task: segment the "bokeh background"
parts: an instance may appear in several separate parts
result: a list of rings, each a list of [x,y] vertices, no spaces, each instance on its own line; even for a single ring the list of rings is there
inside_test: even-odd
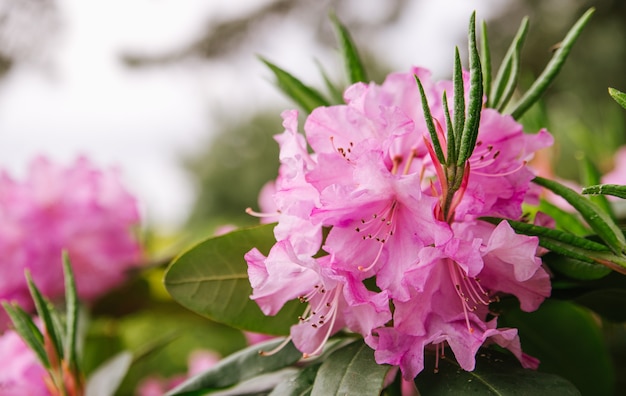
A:
[[[467,21],[472,10],[488,22],[494,66],[499,62],[524,15],[530,16],[530,27],[522,58],[522,88],[538,75],[573,22],[591,5],[597,9],[557,80],[540,103],[522,119],[530,132],[546,125],[559,142],[547,159],[560,178],[577,179],[576,153],[583,151],[604,171],[613,168],[612,155],[626,140],[626,113],[606,94],[609,85],[626,92],[626,3],[622,0],[475,0],[319,0],[207,0],[0,0],[0,168],[20,177],[34,156],[43,155],[65,164],[82,154],[104,167],[119,166],[130,190],[139,198],[144,216],[146,240],[155,260],[145,272],[97,304],[87,338],[92,341],[85,355],[88,370],[120,348],[138,349],[150,334],[178,334],[172,345],[147,355],[131,372],[121,392],[130,392],[147,374],[168,377],[186,370],[188,352],[199,347],[227,354],[245,345],[244,335],[186,312],[170,300],[160,286],[163,264],[177,250],[227,224],[242,225],[257,222],[244,213],[246,206],[256,207],[256,197],[261,186],[276,175],[278,149],[271,136],[282,131],[280,111],[294,107],[273,84],[272,74],[257,58],[263,56],[313,86],[323,87],[322,70],[336,83],[346,84],[329,15],[332,9],[352,33],[374,81],[381,82],[386,73],[416,65],[429,67],[438,78],[450,77],[454,44],[465,53]]]

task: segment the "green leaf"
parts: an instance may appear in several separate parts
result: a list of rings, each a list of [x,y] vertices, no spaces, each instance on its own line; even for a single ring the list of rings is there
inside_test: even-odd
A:
[[[45,350],[43,334],[35,324],[29,314],[24,311],[16,304],[12,305],[3,301],[2,304],[10,318],[16,331],[25,343],[32,350],[33,350],[39,360],[46,369],[50,369],[51,365]]]
[[[446,163],[442,148],[437,133],[430,110],[427,98],[422,84],[420,80],[417,75],[414,76],[418,86],[421,98],[422,108],[426,124],[433,144],[433,148],[435,152],[438,161],[442,164]]]
[[[578,211],[595,232],[611,249],[617,256],[622,256],[624,249],[626,245],[626,241],[622,232],[608,214],[602,210],[595,204],[577,193],[573,190],[555,181],[546,179],[537,176],[533,181],[537,184],[550,190],[563,198]]]
[[[378,396],[382,390],[386,375],[391,366],[386,365],[380,365],[375,362],[373,350],[362,341],[358,340],[333,352],[323,362],[317,373],[311,394],[313,396],[338,395],[345,395],[349,394]]]
[[[595,165],[588,157],[581,153],[581,154],[577,156],[580,165],[581,183],[588,186],[595,185],[599,185],[601,182],[602,175]],[[590,200],[595,203],[603,210],[610,215],[611,219],[616,219],[615,214],[607,198],[603,195],[598,195],[596,196],[590,196]]]
[[[480,59],[477,47],[475,29],[475,11],[470,18],[468,37],[468,44],[470,75],[470,86],[469,101],[467,110],[467,114],[460,140],[458,153],[457,166],[464,167],[466,162],[470,157],[475,147],[478,133],[483,100],[483,92],[482,71]]]
[[[519,119],[541,96],[547,89],[557,76],[577,39],[585,26],[593,14],[596,9],[590,8],[574,25],[566,35],[564,39],[543,71],[537,79],[514,107],[511,114],[515,120]]]
[[[340,104],[344,102],[342,91],[338,86],[333,83],[321,64],[317,61],[316,61],[319,71],[323,79],[327,90],[330,95],[332,104]]]
[[[564,230],[579,236],[589,235],[591,231],[582,221],[580,217],[575,213],[570,213],[543,199],[542,199],[538,208],[538,210],[550,216],[555,220],[557,228]]]
[[[65,250],[62,255],[65,287],[66,311],[66,338],[64,356],[64,360],[68,363],[69,367],[73,369],[75,373],[78,372],[77,351],[78,309],[78,299],[76,285],[68,253]]]
[[[171,396],[185,394],[189,392],[206,391],[225,388],[251,378],[287,367],[296,362],[302,357],[302,353],[295,348],[291,342],[270,356],[260,355],[261,351],[269,351],[281,345],[283,340],[279,339],[252,346],[226,357],[210,369],[191,378],[166,394]]]
[[[608,91],[611,97],[621,106],[626,109],[626,94],[614,88],[608,87]]]
[[[570,233],[559,230],[511,220],[506,220],[513,229],[518,233],[532,236],[545,237],[554,240],[576,247],[588,250],[597,251],[609,251],[608,247],[600,243],[574,235]],[[493,224],[498,224],[502,219],[490,217],[484,217],[483,220],[490,222]]]
[[[346,70],[349,81],[352,84],[359,82],[368,82],[367,74],[358,53],[358,50],[345,26],[341,23],[335,14],[331,13],[330,17],[337,33]]]
[[[309,395],[313,387],[313,384],[320,366],[320,364],[313,364],[315,365],[307,366],[294,375],[276,386],[269,396],[294,396]]]
[[[487,96],[488,100],[487,107],[502,109],[507,105],[514,91],[519,75],[519,67],[521,56],[521,52],[528,30],[528,18],[524,17],[517,32],[508,49],[502,61],[495,79],[491,97]]]
[[[492,76],[491,57],[490,49],[489,45],[487,25],[484,19],[481,24],[481,58],[483,69],[483,77],[484,95],[489,99],[491,95]]]
[[[127,373],[133,360],[132,354],[126,350],[109,359],[95,370],[89,378],[86,384],[85,396],[114,396]]]
[[[592,260],[588,260],[577,258],[568,257],[563,255],[557,254],[553,252],[542,257],[543,263],[547,265],[553,270],[565,275],[571,278],[581,280],[593,280],[602,278],[611,273],[611,268],[597,263]]]
[[[582,189],[582,194],[591,195],[599,194],[604,195],[609,195],[618,197],[626,200],[626,185],[604,184],[599,185],[593,185]]]
[[[323,97],[323,95],[313,88],[306,85],[289,73],[265,59],[261,57],[261,61],[267,65],[274,74],[277,80],[278,87],[290,98],[302,108],[306,113],[311,113],[315,108],[330,105],[329,101]]]
[[[274,244],[273,223],[232,232],[228,234],[206,240],[193,247],[175,259],[166,272],[164,282],[168,291],[177,302],[189,309],[211,319],[240,329],[267,334],[285,335],[289,333],[290,326],[296,323],[305,307],[297,301],[289,302],[276,316],[265,316],[254,301],[249,298],[252,292],[247,273],[247,264],[243,256],[255,246],[265,255]]]
[[[498,326],[518,328],[522,346],[525,352],[541,360],[539,368],[542,372],[557,374],[569,380],[585,395],[613,395],[614,374],[610,356],[596,318],[587,310],[570,302],[551,299],[545,301],[537,311],[530,313],[519,310],[509,311],[499,316]],[[539,394],[559,394],[556,392],[544,392],[537,392]]]
[[[60,360],[63,355],[63,347],[62,334],[58,333],[53,316],[57,315],[50,302],[45,299],[35,284],[29,271],[27,271],[26,274],[27,284],[35,306],[38,315],[43,321],[45,332],[49,338],[56,354],[56,359]],[[60,320],[56,319],[57,323]]]
[[[578,395],[582,394],[571,383],[559,376],[522,368],[518,361],[512,355],[481,347],[476,356],[476,367],[474,371],[464,371],[456,361],[451,357],[439,359],[438,370],[435,370],[435,357],[433,352],[426,352],[424,369],[415,379],[415,383],[421,395],[436,396],[476,395],[519,396],[536,394],[539,395]]]
[[[462,73],[462,67],[458,47],[455,47],[454,80],[453,78],[454,96],[454,126],[453,131],[454,141],[457,142],[455,146],[461,142],[461,138],[465,123],[465,98],[464,83]],[[455,147],[455,163],[457,159],[459,147]],[[451,132],[448,128],[448,138],[450,138]],[[452,162],[448,162],[450,165]]]

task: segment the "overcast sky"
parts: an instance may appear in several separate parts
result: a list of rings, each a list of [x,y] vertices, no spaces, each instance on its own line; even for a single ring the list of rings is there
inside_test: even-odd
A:
[[[37,64],[27,64],[14,68],[0,83],[0,167],[16,175],[22,175],[33,156],[44,155],[67,164],[79,155],[86,155],[101,166],[115,166],[121,169],[128,187],[139,199],[149,224],[175,228],[185,219],[194,193],[192,186],[180,164],[180,158],[209,140],[212,123],[211,114],[221,111],[245,111],[255,104],[270,101],[287,106],[287,102],[268,81],[270,76],[255,56],[260,53],[289,70],[298,70],[298,75],[315,78],[318,74],[313,58],[325,61],[334,57],[313,45],[313,33],[302,30],[288,19],[277,22],[274,36],[248,43],[235,62],[227,65],[213,62],[188,62],[163,68],[129,69],[120,60],[120,53],[137,50],[143,53],[162,53],[188,43],[203,30],[205,22],[246,14],[250,8],[264,5],[268,0],[211,1],[201,0],[57,0],[63,29],[51,42],[45,67]],[[402,71],[415,64],[432,68],[438,76],[449,73],[454,45],[466,45],[455,41],[466,28],[470,12],[476,8],[480,19],[486,18],[506,3],[500,0],[447,0],[413,2],[398,24],[373,36],[368,42],[377,53],[384,54],[387,63]],[[384,2],[377,0],[348,1],[361,18],[376,18],[384,9]]]

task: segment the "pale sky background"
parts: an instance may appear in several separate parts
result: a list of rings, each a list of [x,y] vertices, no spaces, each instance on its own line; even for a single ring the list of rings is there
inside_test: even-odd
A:
[[[313,32],[302,30],[287,18],[273,23],[271,36],[262,35],[247,43],[237,58],[228,63],[189,61],[173,66],[130,69],[121,62],[119,54],[133,50],[158,54],[178,47],[199,35],[207,21],[245,15],[250,9],[266,4],[267,0],[214,1],[208,0],[58,0],[63,29],[46,50],[45,64],[23,64],[13,69],[0,83],[0,167],[17,176],[23,175],[31,159],[40,154],[68,165],[79,155],[86,155],[101,167],[120,167],[128,188],[138,197],[148,224],[172,229],[181,225],[187,215],[194,197],[193,185],[182,167],[180,159],[208,141],[213,127],[212,114],[250,110],[265,102],[291,106],[271,83],[271,75],[257,59],[255,54],[260,54],[314,84],[320,77],[314,58],[326,65],[337,65],[337,54],[325,52],[313,44]],[[465,32],[471,11],[477,9],[478,19],[484,19],[506,5],[505,0],[428,0],[413,3],[405,12],[400,23],[371,35],[366,41],[376,53],[385,55],[386,62],[398,70],[406,70],[412,65],[428,66],[439,76],[448,75],[452,65],[453,45],[466,46],[465,40],[458,42],[459,32]],[[352,0],[348,5],[359,18],[376,18],[386,10],[384,0]],[[355,37],[357,43],[365,38]]]

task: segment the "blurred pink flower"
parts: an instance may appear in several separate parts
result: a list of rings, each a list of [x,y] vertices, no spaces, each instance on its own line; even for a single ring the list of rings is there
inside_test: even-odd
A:
[[[26,345],[14,330],[8,330],[0,336],[0,396],[45,396],[50,395],[44,379],[47,375],[46,371],[39,362],[34,352]]]
[[[94,299],[122,282],[125,278],[125,270],[140,263],[142,256],[141,248],[134,228],[140,223],[136,199],[122,186],[118,172],[114,170],[99,170],[85,158],[79,158],[71,166],[65,167],[54,163],[40,156],[32,162],[24,181],[16,180],[4,171],[0,175],[0,271],[0,300],[14,301],[29,310],[32,306],[23,271],[28,269],[42,293],[52,299],[61,296],[64,290],[61,253],[64,248],[68,251],[75,273],[79,297],[85,301]],[[6,313],[0,312],[0,329],[5,328],[7,323]]]

